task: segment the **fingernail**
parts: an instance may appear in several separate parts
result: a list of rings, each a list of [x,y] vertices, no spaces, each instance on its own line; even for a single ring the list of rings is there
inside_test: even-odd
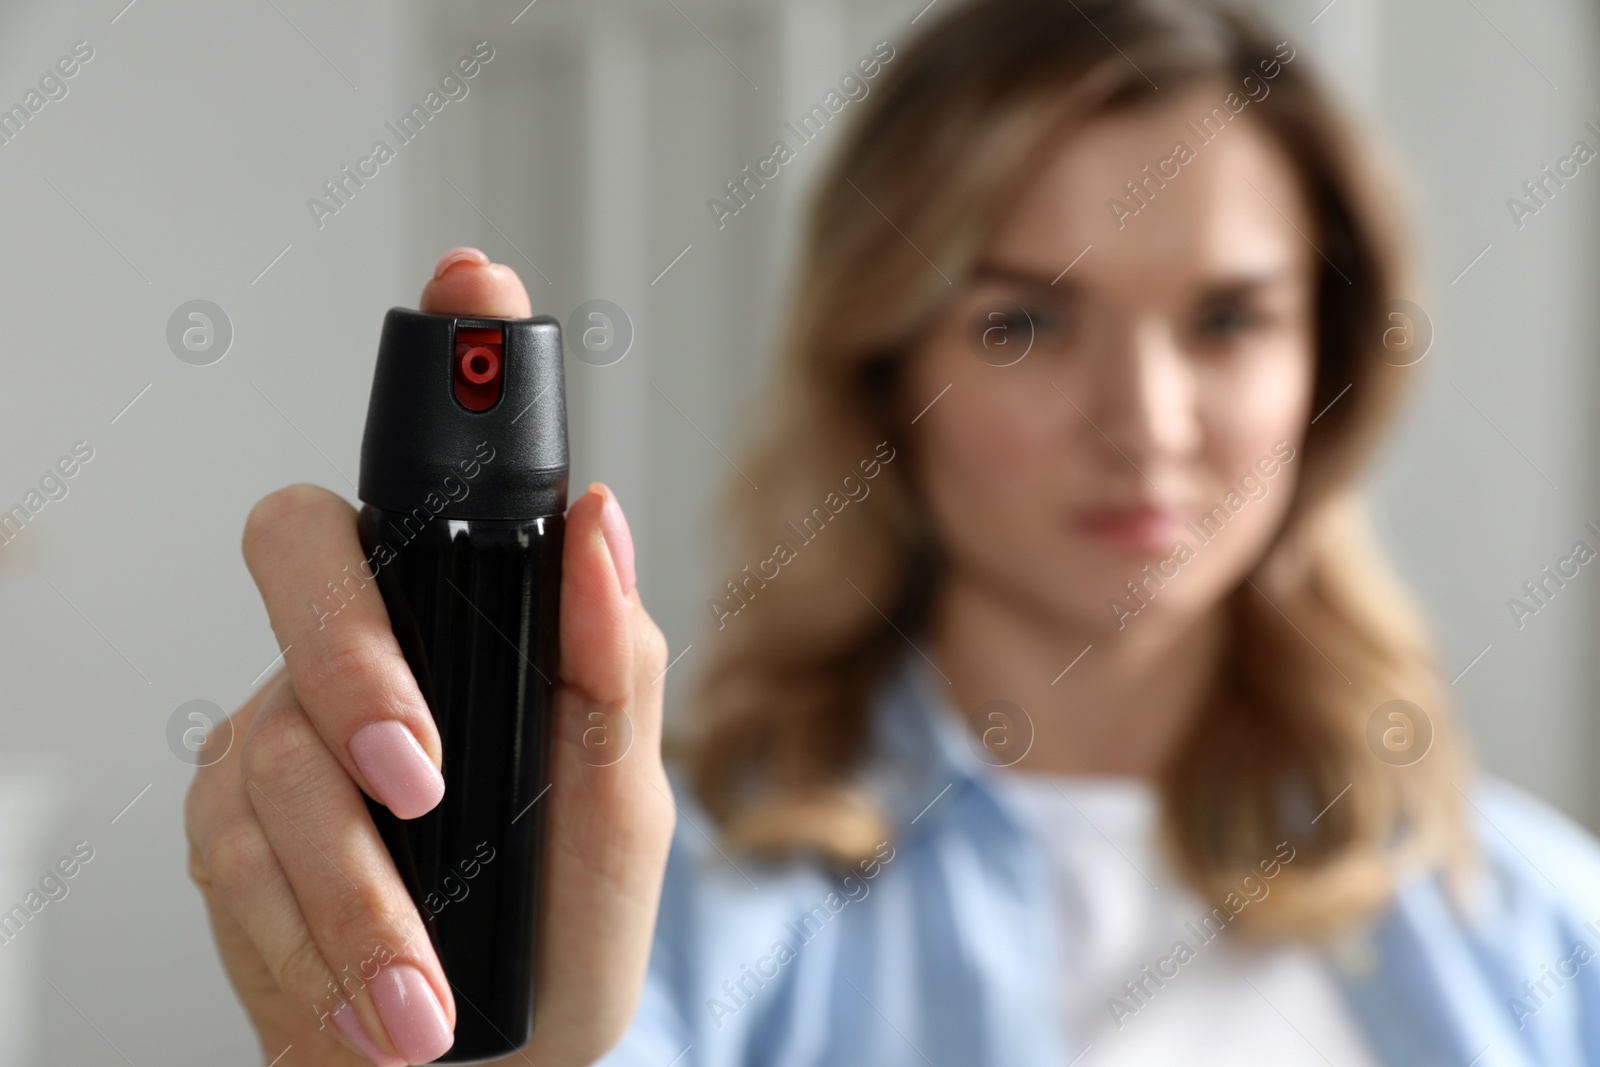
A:
[[[613,493],[600,483],[592,483],[601,490],[604,500],[600,520],[603,537],[610,551],[624,597],[633,590],[636,580],[633,542],[627,521]]]
[[[348,748],[352,757],[380,801],[401,819],[413,818],[432,810],[443,796],[445,785],[442,775],[407,727],[397,720],[382,720],[365,725],[351,737]]]
[[[340,1006],[332,1013],[332,1017],[339,1031],[363,1054],[379,1067],[406,1067],[406,1061],[383,1052],[375,1044],[366,1032],[352,1006],[347,1002],[341,1001]]]
[[[426,979],[418,969],[409,964],[397,963],[384,968],[370,985],[373,998],[389,1037],[402,1056],[411,1064],[424,1064],[436,1059],[453,1045],[453,1035],[447,1017]]]
[[[449,268],[458,263],[467,262],[473,262],[484,266],[490,262],[489,257],[482,251],[473,247],[463,246],[450,249],[443,254],[435,265],[434,274],[435,279],[442,277]]]

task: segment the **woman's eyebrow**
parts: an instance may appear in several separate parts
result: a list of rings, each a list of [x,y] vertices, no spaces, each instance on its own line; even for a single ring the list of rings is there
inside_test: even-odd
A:
[[[971,278],[977,281],[997,281],[1054,294],[1076,294],[1079,290],[1075,283],[1062,277],[1065,271],[1053,276],[1036,273],[1027,269],[983,260],[973,268]]]
[[[1225,297],[1246,296],[1258,291],[1271,288],[1293,280],[1294,272],[1285,266],[1266,270],[1217,276],[1203,281],[1199,287],[1201,292],[1208,297]]]
[[[1060,296],[1082,296],[1082,287],[1062,273],[1052,277],[1029,269],[991,261],[981,261],[973,269],[970,276],[973,281],[1005,283],[1044,294]],[[1208,298],[1242,297],[1292,281],[1295,273],[1288,265],[1257,270],[1220,274],[1202,280],[1198,288]]]

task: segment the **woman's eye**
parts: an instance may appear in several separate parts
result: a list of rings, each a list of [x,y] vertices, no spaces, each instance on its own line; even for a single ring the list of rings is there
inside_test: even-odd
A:
[[[1203,339],[1216,340],[1224,340],[1233,338],[1259,325],[1261,319],[1250,309],[1235,305],[1223,305],[1208,309],[1202,314],[1199,325],[1199,331]]]
[[[972,342],[980,357],[990,362],[1009,362],[1041,347],[1059,343],[1066,328],[1065,318],[1058,310],[1030,305],[1013,304],[983,308],[974,316],[970,333]]]
[[[1063,334],[1066,328],[1066,318],[1060,311],[1050,308],[1029,308],[1028,313],[1035,336],[1042,339],[1056,338]]]
[[[985,328],[997,337],[1002,333],[1011,336],[1025,337],[1031,332],[1035,319],[1033,315],[1025,309],[1020,307],[998,309],[990,309],[983,314]]]

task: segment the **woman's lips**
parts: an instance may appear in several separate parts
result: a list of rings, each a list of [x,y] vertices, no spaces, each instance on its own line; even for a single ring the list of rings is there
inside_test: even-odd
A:
[[[1186,519],[1185,514],[1180,509],[1151,505],[1131,507],[1112,507],[1091,509],[1079,513],[1077,524],[1080,529],[1112,548],[1134,554],[1166,554],[1180,538]]]

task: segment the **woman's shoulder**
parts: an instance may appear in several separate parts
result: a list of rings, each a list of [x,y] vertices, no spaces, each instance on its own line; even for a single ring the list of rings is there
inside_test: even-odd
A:
[[[1526,905],[1541,905],[1600,922],[1600,839],[1549,803],[1511,783],[1491,775],[1481,775],[1470,794],[1464,794],[1467,818],[1488,876],[1500,890]]]
[[[1416,938],[1438,950],[1446,943],[1468,948],[1483,967],[1493,969],[1502,964],[1514,971],[1527,966],[1530,946],[1570,945],[1581,936],[1600,954],[1600,840],[1560,810],[1525,789],[1493,775],[1481,774],[1459,794],[1473,851],[1463,879],[1453,879],[1440,869],[1417,870],[1402,878],[1392,904],[1381,921],[1394,933],[1405,929],[1404,941]]]
[[[1361,935],[1346,945],[1357,950],[1342,959],[1346,987],[1371,1039],[1389,1062],[1423,1062],[1440,1049],[1451,1049],[1463,1063],[1490,1047],[1498,1051],[1483,1063],[1600,1064],[1600,1035],[1589,1021],[1600,1016],[1600,841],[1552,805],[1501,779],[1484,774],[1460,794],[1478,860],[1456,894],[1439,872],[1420,873],[1402,883],[1390,908],[1377,921],[1373,940]]]

